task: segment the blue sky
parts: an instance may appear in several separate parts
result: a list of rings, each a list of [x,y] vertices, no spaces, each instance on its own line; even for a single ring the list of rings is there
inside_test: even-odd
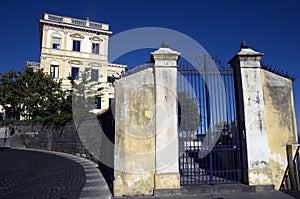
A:
[[[296,0],[289,0],[281,1],[277,0],[269,1],[254,0],[250,1],[238,0],[193,0],[150,0],[129,0],[125,1],[117,0],[45,0],[39,1],[33,0],[19,1],[12,0],[1,2],[0,12],[1,20],[1,29],[0,33],[2,46],[1,51],[0,73],[12,69],[20,69],[24,67],[26,60],[39,61],[39,40],[38,19],[43,17],[44,12],[84,19],[88,17],[93,21],[109,23],[111,29],[115,34],[129,29],[143,27],[160,27],[172,29],[190,36],[203,46],[211,55],[216,55],[225,62],[229,61],[239,49],[241,41],[246,40],[250,47],[264,53],[263,62],[281,70],[285,70],[299,78],[294,83],[294,94],[298,126],[300,126],[300,64],[298,60],[300,49],[300,2]],[[145,62],[149,57],[148,53],[139,53],[136,57],[124,59],[124,64],[133,65]]]

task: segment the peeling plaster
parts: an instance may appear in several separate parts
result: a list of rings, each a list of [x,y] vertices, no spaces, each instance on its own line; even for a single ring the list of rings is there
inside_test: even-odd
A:
[[[251,162],[251,168],[254,169],[266,169],[264,168],[269,167],[269,163],[263,160],[261,161],[259,161]]]
[[[256,171],[258,172],[253,171],[249,173],[249,183],[252,184],[270,184],[271,182],[270,178],[270,174],[266,172],[262,172]]]
[[[286,161],[286,157],[284,155],[284,157],[282,156],[278,153],[271,153],[270,151],[270,159],[274,161],[275,163],[279,164],[280,168],[284,170],[285,170],[287,165]]]

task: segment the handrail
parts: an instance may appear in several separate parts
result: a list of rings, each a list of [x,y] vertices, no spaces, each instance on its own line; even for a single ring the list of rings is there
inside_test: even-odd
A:
[[[299,154],[300,146],[299,144],[295,145],[287,145],[287,154],[288,164],[281,183],[279,190],[282,191],[292,190],[296,191],[300,191],[300,158]],[[297,146],[296,152],[295,153],[293,157],[293,149],[292,151],[293,146]]]

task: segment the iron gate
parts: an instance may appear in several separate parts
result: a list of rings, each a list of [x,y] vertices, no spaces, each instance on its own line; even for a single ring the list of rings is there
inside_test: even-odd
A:
[[[181,185],[215,184],[228,183],[239,183],[241,179],[240,140],[236,112],[234,82],[234,74],[232,68],[215,68],[203,67],[201,70],[189,67],[184,68],[180,67],[178,70],[178,84],[179,144],[179,164],[181,180]]]

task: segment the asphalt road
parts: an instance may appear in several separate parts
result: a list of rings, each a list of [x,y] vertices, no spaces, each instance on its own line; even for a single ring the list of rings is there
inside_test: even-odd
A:
[[[108,188],[102,176],[94,163],[84,159],[66,154],[32,150],[9,149],[3,150],[0,151],[0,198],[15,198],[19,199],[26,198],[35,198],[39,199],[44,198],[100,198],[111,198]]]

